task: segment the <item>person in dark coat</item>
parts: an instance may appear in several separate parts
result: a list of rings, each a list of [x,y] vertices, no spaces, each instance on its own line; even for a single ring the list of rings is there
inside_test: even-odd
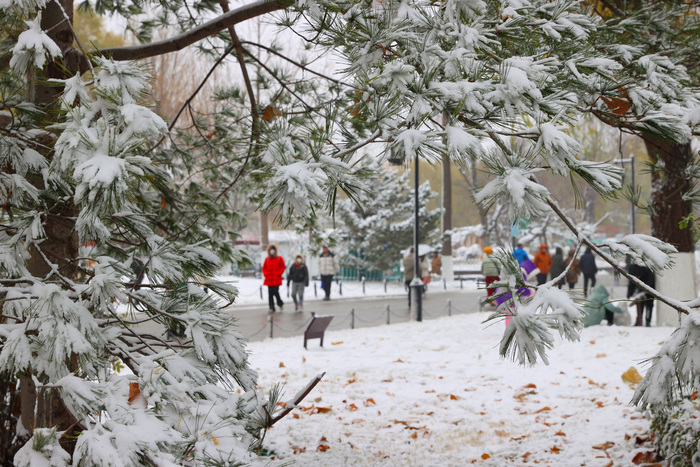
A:
[[[292,284],[291,295],[295,305],[295,311],[299,312],[303,311],[304,297],[304,290],[309,284],[309,276],[308,269],[301,254],[297,254],[295,257],[295,261],[288,270],[287,277],[287,286],[289,287],[291,281]]]
[[[640,288],[630,281],[628,284],[627,298],[633,300],[637,307],[637,318],[635,326],[642,326],[642,319],[645,314],[645,323],[646,327],[650,327],[653,308],[654,297]],[[633,263],[628,266],[628,272],[639,279],[645,284],[650,287],[655,288],[655,275],[648,267]]]
[[[579,262],[583,276],[584,297],[588,295],[589,285],[589,281],[591,291],[595,288],[596,282],[596,274],[598,270],[595,261],[595,257],[590,247],[586,249],[585,253],[581,255]]]
[[[561,247],[556,247],[555,253],[552,257],[552,265],[550,271],[550,276],[552,280],[561,275],[564,271],[566,267],[566,262],[563,256],[563,251]],[[565,278],[563,278],[556,284],[558,288],[561,288],[565,281]]]

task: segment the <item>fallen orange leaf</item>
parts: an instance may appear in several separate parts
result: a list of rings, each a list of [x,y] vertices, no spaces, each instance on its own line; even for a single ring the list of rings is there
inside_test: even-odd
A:
[[[540,413],[546,411],[550,411],[551,409],[550,407],[546,406],[534,412],[535,413]]]
[[[351,404],[348,406],[348,410],[351,411],[357,411],[358,409],[358,408],[355,404]]]
[[[481,458],[484,460],[489,459],[491,456],[489,454],[483,453],[485,454],[482,454]]]
[[[607,356],[605,353],[599,353],[601,354],[597,354],[596,357],[597,358],[603,358]]]
[[[599,408],[605,407],[604,406],[603,402],[599,401],[596,401],[596,406]]]
[[[627,371],[622,374],[622,379],[627,385],[633,386],[641,382],[643,378],[636,369],[635,367],[630,367]]]
[[[280,362],[279,365],[280,368],[284,368],[285,366],[283,362]]]
[[[561,431],[559,431],[555,433],[555,436],[566,436],[566,434]]]
[[[643,452],[639,452],[633,457],[632,461],[635,465],[656,463],[656,455],[654,451],[647,451]]]
[[[404,363],[404,361],[403,360],[399,358],[399,360],[398,358],[395,362],[394,360],[394,363]]]
[[[131,404],[140,396],[141,396],[141,393],[139,385],[137,382],[130,382],[129,385],[129,390],[128,403]]]
[[[555,445],[550,450],[550,452],[557,454],[562,450]]]
[[[509,435],[510,434],[505,431],[501,430],[495,430],[495,434],[498,436],[503,437],[508,437]]]
[[[365,406],[374,405],[376,405],[376,402],[371,398],[367,398],[364,403]]]
[[[450,394],[450,399],[453,400],[458,400],[461,398],[455,395]]]
[[[605,450],[609,449],[615,445],[615,443],[613,442],[607,442],[603,443],[592,446],[593,449],[601,450]]]
[[[317,451],[322,452],[324,452],[331,448],[327,445],[322,444],[317,447]]]
[[[337,342],[333,342],[330,344],[335,345],[340,345],[344,343],[343,341],[335,341]]]
[[[523,387],[526,388],[535,388],[538,386],[534,385],[536,384],[530,383]]]

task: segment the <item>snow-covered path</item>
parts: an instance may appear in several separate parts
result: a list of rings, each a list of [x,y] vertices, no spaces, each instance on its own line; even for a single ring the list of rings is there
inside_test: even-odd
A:
[[[653,449],[650,444],[636,445],[645,439],[649,423],[628,403],[634,391],[622,381],[621,374],[634,365],[642,374],[647,367],[640,361],[654,354],[661,342],[671,334],[672,328],[591,327],[584,330],[580,343],[561,342],[550,352],[550,365],[525,368],[499,358],[496,350],[504,324],[482,325],[486,312],[427,321],[327,333],[324,349],[311,340],[308,352],[302,348],[302,338],[275,339],[249,344],[252,366],[261,374],[260,385],[267,388],[275,382],[286,382],[285,401],[317,374],[327,372],[321,383],[293,414],[279,422],[268,434],[264,446],[285,461],[295,461],[300,465],[328,466],[399,465],[459,466],[472,463],[497,466],[547,464],[561,466],[592,466],[631,465],[635,454]]]

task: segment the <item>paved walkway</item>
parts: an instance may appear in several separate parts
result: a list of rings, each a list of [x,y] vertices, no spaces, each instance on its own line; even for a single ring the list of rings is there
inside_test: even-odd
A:
[[[239,330],[249,341],[259,341],[269,338],[302,336],[310,321],[312,312],[318,315],[334,315],[328,330],[368,327],[404,322],[411,318],[406,295],[396,296],[355,297],[349,298],[335,297],[330,301],[311,300],[306,303],[304,312],[294,312],[293,300],[283,297],[286,305],[281,312],[270,314],[266,305],[252,305],[232,306],[227,310],[238,320]],[[427,320],[455,314],[474,313],[480,311],[480,300],[486,296],[486,290],[449,290],[433,289],[428,292],[423,300],[423,319]],[[598,274],[598,285],[605,285],[611,293],[612,300],[625,298],[627,280],[623,279],[620,284],[615,285],[611,274]],[[147,329],[157,335],[161,332],[163,326],[150,322],[139,325],[139,329]],[[582,277],[573,292],[582,299]],[[565,284],[564,289],[569,289]]]
[[[393,297],[335,298],[329,301],[309,301],[306,305],[303,313],[294,312],[294,306],[291,299],[286,300],[283,311],[272,314],[267,313],[267,306],[250,306],[230,307],[231,314],[237,318],[241,333],[250,340],[256,341],[271,337],[302,336],[309,322],[312,312],[318,315],[334,315],[328,330],[367,327],[409,321],[410,311],[407,305],[407,296],[393,296]],[[479,299],[486,295],[484,291],[429,291],[423,299],[423,319],[430,319],[460,313],[471,313],[479,311]]]

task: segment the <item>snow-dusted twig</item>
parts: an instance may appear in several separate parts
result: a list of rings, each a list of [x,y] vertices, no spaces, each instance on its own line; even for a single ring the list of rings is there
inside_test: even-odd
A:
[[[310,393],[321,380],[324,376],[326,372],[319,374],[313,379],[309,383],[306,387],[301,390],[296,394],[294,398],[287,402],[283,410],[276,416],[270,420],[270,427],[290,413],[293,409],[297,407],[300,402]]]

